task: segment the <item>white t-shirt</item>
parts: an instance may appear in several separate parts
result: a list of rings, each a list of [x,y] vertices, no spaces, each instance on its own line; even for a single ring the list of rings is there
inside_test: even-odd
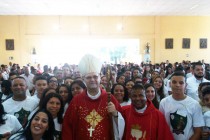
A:
[[[30,97],[37,102],[38,105],[40,101],[40,99],[39,99],[37,94],[34,95]]]
[[[27,119],[29,114],[36,108],[38,104],[37,103],[37,102],[30,97],[26,96],[26,99],[22,101],[16,101],[12,99],[14,98],[10,98],[4,102],[3,103],[4,108],[5,112],[7,112],[9,114],[16,116],[16,117],[19,121],[22,124],[20,125],[25,125],[27,123],[28,119]]]
[[[69,104],[67,102],[64,106],[64,110],[63,117],[65,115],[66,111],[68,108]]]
[[[204,78],[202,80],[198,80],[194,77],[196,76],[192,76],[192,77],[187,78],[187,83],[186,81],[187,85],[186,90],[187,95],[194,99],[198,101],[200,100],[198,96],[198,91],[197,93],[199,85],[199,84],[205,82],[210,82],[210,81],[209,81]]]
[[[22,130],[22,126],[21,125],[15,116],[8,114],[7,114],[3,117],[5,120],[5,124],[0,125],[0,134],[5,134],[3,133],[10,132],[12,134],[17,133],[15,132],[20,131]]]
[[[33,81],[34,75],[30,73],[27,77],[25,74],[19,75],[25,79],[29,90],[32,90],[34,86]]]
[[[193,127],[201,127],[205,125],[202,113],[202,111],[201,107],[197,101],[188,96],[183,100],[179,101],[175,100],[171,95],[161,100],[159,109],[164,115],[173,135],[175,140],[188,140],[193,134]]]
[[[55,118],[54,119],[55,130],[54,135],[55,139],[60,138],[61,134],[62,125],[58,123],[58,121],[57,117]]]

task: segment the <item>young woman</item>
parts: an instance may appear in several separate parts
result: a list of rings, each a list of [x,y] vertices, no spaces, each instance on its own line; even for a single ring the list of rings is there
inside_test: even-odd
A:
[[[160,73],[157,71],[153,71],[152,73],[151,71],[151,76],[150,83],[153,83],[155,77],[160,76]]]
[[[67,110],[69,103],[72,99],[73,97],[70,91],[69,86],[68,86],[64,84],[63,84],[59,86],[58,91],[59,94],[62,98],[64,105],[64,115],[66,110]]]
[[[42,110],[38,110],[32,117],[24,131],[21,132],[14,135],[9,138],[9,140],[54,140],[54,136],[52,135],[54,131],[54,127],[55,128],[52,116],[47,110],[43,109]]]
[[[11,86],[11,82],[8,80],[4,80],[1,84],[1,91],[3,92],[0,92],[0,102],[2,103],[11,97],[12,97],[13,93],[12,95]]]
[[[106,76],[102,75],[104,76],[101,76],[100,84],[101,84],[103,88],[104,86],[105,91],[107,89],[108,85],[107,79]]]
[[[155,76],[157,77],[153,78],[153,84],[155,88],[157,91],[157,99],[159,103],[163,98],[167,97],[166,96],[166,92],[167,93],[164,88],[164,82],[162,78],[160,77],[162,76]]]
[[[54,134],[53,134],[56,139],[57,140],[57,139],[61,139],[61,130],[62,126],[63,118],[64,107],[62,98],[59,94],[55,93],[51,93],[47,95],[46,95],[44,99],[42,105],[41,103],[40,109],[47,109],[45,110],[49,111],[53,118],[55,126],[55,130]]]
[[[150,79],[151,77],[151,72],[150,65],[145,65],[144,71],[142,75],[143,78],[147,78]]]
[[[210,86],[210,82],[202,82],[204,83],[200,83],[198,89],[197,93],[198,92],[199,99],[200,97],[201,102],[200,102],[202,106],[202,102],[203,98],[202,100],[203,95],[202,97],[202,92],[205,87]]]
[[[40,99],[38,106],[37,105],[36,109],[33,110],[35,111],[32,111],[28,118],[29,119],[31,119],[32,115],[38,110],[39,110],[39,108],[43,102],[44,99],[46,95],[50,94],[51,93],[57,93],[55,89],[53,88],[46,88],[43,92]]]
[[[130,104],[127,90],[124,85],[120,84],[121,83],[118,83],[114,84],[111,90],[111,94],[113,94],[113,96],[117,99],[121,106],[129,105]]]
[[[125,85],[125,76],[123,75],[119,75],[121,76],[117,76],[116,81],[118,83]]]
[[[159,103],[157,99],[157,93],[155,88],[153,84],[145,84],[144,86],[147,99],[151,100],[154,106],[158,109],[159,109]]]
[[[70,88],[71,93],[73,97],[78,94],[82,93],[86,88],[85,83],[84,85],[83,81],[79,80],[76,80],[72,82]]]
[[[125,86],[128,92],[129,98],[130,96],[131,90],[135,83],[131,80],[127,80],[129,81],[126,81]]]
[[[0,102],[0,138],[1,140],[6,139],[11,135],[21,130],[22,130],[22,126],[19,122],[15,116],[9,114],[5,114],[7,113],[5,112],[2,104]]]
[[[202,106],[203,117],[204,115],[205,126],[203,128],[202,136],[202,140],[209,140],[210,138],[210,122],[209,124],[210,120],[210,87],[209,85],[205,85],[205,87],[203,86],[204,87],[201,91],[201,96],[202,96],[201,100]]]
[[[132,79],[134,82],[135,77],[142,75],[140,74],[140,70],[138,68],[134,68],[132,72]]]

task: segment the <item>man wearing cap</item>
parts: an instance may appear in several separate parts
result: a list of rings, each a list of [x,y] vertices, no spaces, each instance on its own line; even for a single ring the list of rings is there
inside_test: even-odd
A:
[[[104,90],[100,89],[100,76],[101,64],[97,58],[91,55],[85,55],[81,60],[78,67],[83,77],[84,82],[87,86],[87,90],[73,98],[68,108],[64,117],[62,132],[62,140],[88,140],[93,139],[102,140],[111,140],[113,139],[118,140],[122,138],[125,123],[123,118],[121,115],[121,108],[119,104],[115,98],[111,95],[106,93]]]

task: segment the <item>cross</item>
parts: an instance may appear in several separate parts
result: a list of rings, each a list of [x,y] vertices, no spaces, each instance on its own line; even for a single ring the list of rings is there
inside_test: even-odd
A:
[[[90,137],[92,137],[92,133],[95,129],[92,128],[92,125],[88,130],[90,134]]]

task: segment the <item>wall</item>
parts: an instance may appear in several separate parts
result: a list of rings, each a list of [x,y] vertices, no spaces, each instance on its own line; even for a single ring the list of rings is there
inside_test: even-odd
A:
[[[151,51],[151,59],[153,63],[158,63],[167,59],[171,62],[181,61],[186,59],[194,61],[203,59],[207,62],[210,62],[210,57],[207,56],[210,52],[209,46],[207,49],[199,49],[199,38],[206,38],[210,39],[210,17],[193,17],[159,16],[147,16],[111,17],[81,17],[59,16],[0,16],[0,64],[7,64],[11,61],[23,65],[30,63],[32,56],[32,48],[35,47],[38,53],[42,49],[41,40],[50,38],[51,37],[55,38],[61,35],[70,38],[79,38],[83,37],[94,38],[136,38],[140,39],[140,54],[144,54],[146,43],[149,42]],[[15,51],[5,51],[5,39],[15,39]],[[174,49],[165,49],[165,38],[174,38]],[[191,38],[191,49],[182,49],[182,38]],[[116,30],[116,24],[122,23],[123,27],[122,31]],[[60,27],[57,31],[52,28],[53,24],[60,24]],[[14,60],[9,60],[10,55],[14,57]],[[189,57],[186,57],[187,53]]]
[[[154,47],[156,48],[155,53],[157,54],[155,60],[158,62],[168,59],[174,62],[178,61],[187,60],[196,61],[204,59],[206,62],[210,63],[210,56],[209,58],[210,50],[209,42],[210,38],[210,17],[186,17],[182,16],[184,17],[161,17],[160,24],[160,29],[161,33],[160,38],[160,44]],[[165,38],[173,38],[174,40],[174,48],[172,49],[165,49]],[[190,38],[191,42],[190,49],[183,49],[182,46],[182,39],[185,38]],[[208,38],[207,42],[208,48],[206,49],[200,49],[199,46],[199,39],[201,38]]]

